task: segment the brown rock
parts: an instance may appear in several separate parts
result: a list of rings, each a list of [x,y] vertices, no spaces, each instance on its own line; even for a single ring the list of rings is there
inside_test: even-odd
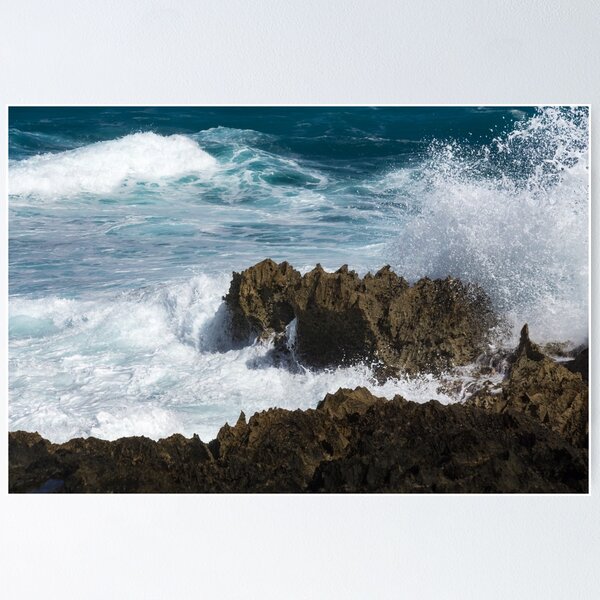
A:
[[[373,395],[365,387],[358,387],[354,390],[345,389],[341,388],[333,394],[328,393],[323,400],[319,402],[317,409],[326,413],[333,418],[342,419],[350,415],[362,415],[374,404],[384,401],[385,399]]]
[[[246,341],[253,336],[265,337],[275,332],[282,332],[287,324],[295,317],[289,300],[292,290],[301,278],[300,273],[291,267],[286,261],[278,264],[268,258],[253,267],[240,273],[234,273],[228,294],[224,298],[230,310],[232,325],[232,337],[237,341]]]
[[[63,444],[52,444],[38,435],[20,431],[9,434],[9,491],[35,491],[51,482],[60,482],[59,490],[69,492],[155,492],[188,491],[198,488],[198,468],[202,463],[214,460],[207,447],[196,435],[189,439],[177,434],[157,442],[144,437],[122,438],[113,442],[91,438],[75,438]]]
[[[588,386],[583,380],[581,374],[571,372],[560,363],[553,361],[542,353],[537,346],[530,341],[528,328],[526,324],[521,331],[521,339],[508,378],[506,393],[509,407],[530,414],[561,435],[575,447],[588,447]]]
[[[526,415],[511,411],[498,414],[460,404],[444,406],[435,401],[421,404],[396,399],[388,402],[378,403],[358,419],[343,456],[320,464],[310,485],[313,491],[339,492],[500,492],[587,491],[587,452],[570,447],[555,433],[546,429]]]
[[[502,394],[491,396],[484,393],[474,395],[467,403],[496,412],[511,410],[524,413],[538,420],[546,427],[560,434],[568,442],[575,447],[588,448],[588,385],[582,378],[581,373],[571,371],[562,363],[554,361],[545,355],[538,346],[530,340],[528,326],[522,328],[519,346],[512,357],[510,370],[504,383]]]
[[[389,314],[386,325],[391,333],[392,346],[398,355],[396,362],[401,367],[407,364],[411,371],[447,369],[453,366],[466,364],[472,361],[485,349],[490,337],[490,330],[497,324],[497,320],[493,314],[489,300],[482,290],[451,278],[440,280],[421,279],[402,296],[393,298],[389,308]]]
[[[436,371],[471,362],[484,348],[497,321],[491,309],[489,300],[481,290],[453,279],[437,280],[422,279],[412,287],[387,266],[374,275],[368,274],[362,279],[345,265],[334,273],[326,273],[320,265],[302,277],[286,263],[277,265],[271,261],[264,261],[240,274],[235,274],[226,301],[232,316],[233,337],[238,340],[246,339],[250,332],[264,336],[283,331],[288,321],[297,318],[295,349],[297,357],[308,366],[323,367],[367,361],[380,365],[380,372],[386,376],[401,372]]]
[[[225,425],[208,447],[195,436],[191,440],[178,435],[156,442],[143,437],[125,438],[111,442],[91,438],[72,440],[64,444],[52,444],[34,433],[9,432],[9,488],[10,492],[39,491],[92,492],[464,492],[587,492],[587,449],[573,447],[557,433],[542,425],[535,416],[509,408],[496,412],[465,404],[444,406],[435,401],[419,404],[396,397],[392,402],[371,395],[366,389],[342,390],[327,396],[316,411],[272,409],[253,415],[247,423],[243,412],[234,427]]]
[[[224,426],[218,434],[219,460],[209,471],[209,479],[214,482],[213,491],[243,492],[299,492],[305,490],[317,466],[323,461],[341,454],[347,442],[340,429],[326,414],[313,410],[303,411],[299,410],[269,409],[252,416],[248,423],[238,422],[235,427]]]

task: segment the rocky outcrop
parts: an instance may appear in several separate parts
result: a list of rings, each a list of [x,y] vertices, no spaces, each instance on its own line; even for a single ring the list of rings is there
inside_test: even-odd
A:
[[[321,463],[315,473],[309,488],[315,491],[338,492],[544,492],[586,491],[587,487],[587,457],[585,453],[569,446],[558,435],[544,428],[524,414],[511,411],[499,414],[460,404],[444,406],[435,401],[419,404],[398,399],[378,404],[358,419],[343,457]]]
[[[196,488],[198,484],[197,476],[200,465],[214,460],[207,446],[196,435],[189,439],[177,434],[157,442],[144,437],[132,437],[109,441],[92,438],[75,438],[63,444],[53,444],[42,438],[38,433],[19,432],[9,433],[9,491],[46,491],[50,482],[52,491],[77,492],[110,492],[114,493],[182,491]]]
[[[478,390],[465,402],[445,406],[435,401],[419,404],[397,396],[392,401],[372,395],[366,388],[342,389],[325,397],[315,409],[292,411],[276,408],[254,414],[248,421],[243,412],[234,426],[224,425],[211,443],[176,435],[156,442],[143,437],[123,438],[112,442],[89,438],[54,445],[35,433],[9,432],[9,488],[11,492],[497,492],[585,492],[588,488],[588,386],[581,375],[588,369],[582,352],[572,362],[551,360],[531,339],[525,324],[517,350],[481,358],[478,379],[470,383]],[[318,268],[302,277],[287,264],[264,263],[236,277],[228,298],[240,336],[282,332],[292,315],[297,321],[296,351],[318,363],[336,355],[359,358],[359,348],[366,348],[390,369],[405,365],[439,364],[433,352],[441,347],[449,361],[467,357],[477,338],[458,335],[473,326],[478,311],[487,316],[485,301],[467,300],[467,290],[459,282],[423,280],[411,287],[387,268],[362,279],[345,269],[329,274]],[[504,382],[491,384],[488,373],[508,366]]]
[[[229,292],[225,298],[232,320],[232,337],[237,340],[245,340],[253,335],[265,337],[275,333],[283,333],[287,324],[295,317],[296,321],[295,353],[297,357],[307,366],[322,367],[366,361],[377,363],[381,374],[392,375],[400,372],[437,371],[470,362],[484,349],[492,329],[497,323],[488,299],[480,289],[450,278],[439,280],[422,279],[412,286],[386,266],[374,275],[368,274],[363,278],[344,266],[334,273],[325,272],[320,265],[303,276],[286,263],[277,264],[270,260],[265,260],[239,274],[235,272]]]
[[[589,348],[583,348],[577,352],[573,358],[562,363],[563,366],[574,373],[580,373],[584,381],[588,383],[589,377]]]
[[[511,366],[501,393],[493,396],[485,393],[474,395],[468,402],[472,404],[499,413],[509,410],[526,414],[537,420],[546,427],[556,432],[575,447],[587,448],[589,427],[588,394],[588,384],[583,380],[581,370],[587,371],[587,364],[580,357],[578,364],[580,371],[568,369],[564,363],[556,362],[544,354],[539,347],[530,340],[528,326],[522,328],[519,346],[511,358]]]
[[[336,392],[332,394],[327,394],[323,400],[319,402],[317,409],[327,414],[336,419],[340,420],[352,415],[364,415],[370,407],[385,400],[384,398],[375,396],[363,387],[358,387],[352,391],[345,389],[340,389]]]
[[[211,446],[219,460],[207,474],[212,491],[297,492],[304,491],[319,463],[333,456],[340,456],[347,442],[335,422],[316,410],[298,410],[270,409],[253,415],[247,423],[242,417],[234,427],[224,426]]]
[[[278,264],[271,260],[265,260],[241,273],[233,273],[232,280],[229,291],[225,299],[231,314],[231,329],[232,337],[237,341],[246,341],[252,336],[258,335],[264,337],[277,332],[283,332],[286,326],[295,317],[290,301],[292,291],[301,280],[301,274],[286,262]]]
[[[9,488],[11,492],[51,491],[78,492],[582,492],[587,491],[587,450],[573,447],[557,433],[542,425],[536,417],[507,407],[502,413],[464,404],[445,406],[433,401],[421,405],[398,397],[390,401],[373,396],[364,387],[328,394],[316,409],[290,411],[277,408],[258,413],[246,421],[243,412],[235,426],[224,425],[215,440],[206,445],[195,436],[189,440],[178,435],[157,442],[141,437],[125,438],[111,442],[91,438],[72,440],[64,444],[52,444],[34,433],[9,432]]]

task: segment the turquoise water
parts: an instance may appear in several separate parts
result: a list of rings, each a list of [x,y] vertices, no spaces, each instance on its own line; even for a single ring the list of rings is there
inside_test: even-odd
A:
[[[268,349],[259,344],[240,350],[226,349],[226,319],[220,306],[232,272],[267,257],[290,262],[303,271],[319,263],[333,270],[345,262],[362,273],[389,264],[408,278],[457,276],[481,284],[516,331],[526,319],[536,339],[585,341],[587,330],[588,117],[586,108],[483,107],[447,108],[172,108],[11,108],[9,114],[10,428],[34,429],[57,441],[80,434],[104,437],[141,433],[155,437],[178,431],[211,437],[223,422],[268,406],[310,406],[341,385],[366,385],[383,395],[402,393],[414,399],[456,400],[439,392],[435,379],[391,381],[381,389],[366,366],[329,372],[291,373],[259,360]]]

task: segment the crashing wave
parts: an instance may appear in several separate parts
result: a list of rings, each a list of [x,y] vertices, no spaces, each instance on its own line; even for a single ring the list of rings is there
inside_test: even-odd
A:
[[[122,186],[140,182],[153,183],[189,175],[204,177],[215,171],[216,160],[206,152],[191,138],[181,135],[162,136],[152,132],[145,132],[128,135],[118,139],[100,142],[63,152],[42,154],[10,163],[9,192],[14,195],[33,195],[45,197],[66,197],[84,193],[96,194],[109,193]]]
[[[414,210],[396,217],[400,223],[394,240],[388,244],[387,253],[395,270],[412,280],[425,276],[435,278],[449,275],[481,285],[494,301],[497,309],[513,319],[515,336],[523,322],[529,322],[541,341],[562,340],[583,343],[587,340],[588,282],[588,128],[587,109],[542,108],[531,118],[518,122],[513,130],[495,139],[492,144],[477,147],[457,141],[432,143],[425,161],[416,168],[390,173],[383,185],[394,188]]]

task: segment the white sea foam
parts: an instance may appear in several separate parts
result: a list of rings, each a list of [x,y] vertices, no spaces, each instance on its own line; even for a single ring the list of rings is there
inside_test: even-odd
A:
[[[513,131],[495,140],[493,145],[474,149],[457,142],[431,144],[428,160],[417,168],[394,171],[378,184],[384,189],[393,190],[413,208],[408,219],[403,215],[397,236],[388,246],[387,254],[393,267],[408,278],[453,276],[479,283],[490,294],[498,309],[510,317],[516,334],[524,322],[529,322],[532,335],[537,341],[568,340],[581,344],[587,340],[588,259],[588,124],[586,111],[549,108],[540,111],[530,119],[518,123]],[[498,155],[494,166],[488,158],[493,151]]]
[[[228,288],[229,275],[197,276],[190,280],[131,293],[86,300],[44,299],[12,299],[10,305],[11,349],[9,421],[11,429],[38,431],[47,438],[59,442],[77,436],[96,436],[107,439],[136,434],[157,438],[176,432],[187,434],[199,433],[204,440],[212,439],[225,422],[234,422],[242,409],[248,414],[275,406],[293,409],[313,407],[328,393],[344,387],[365,386],[378,395],[392,398],[396,393],[421,402],[434,398],[444,403],[455,401],[454,397],[438,390],[439,382],[433,377],[389,381],[382,386],[376,382],[369,367],[364,365],[317,372],[306,369],[292,371],[276,366],[269,358],[269,344],[259,343],[241,348],[232,348],[223,341],[224,318],[222,296]]]
[[[64,152],[42,154],[24,160],[11,162],[9,173],[9,192],[14,195],[33,195],[45,197],[66,197],[84,193],[99,194],[112,192],[121,186],[139,183],[155,183],[188,175],[204,177],[215,171],[216,160],[206,152],[191,138],[181,135],[162,136],[152,132],[131,134],[115,140],[99,142]]]

